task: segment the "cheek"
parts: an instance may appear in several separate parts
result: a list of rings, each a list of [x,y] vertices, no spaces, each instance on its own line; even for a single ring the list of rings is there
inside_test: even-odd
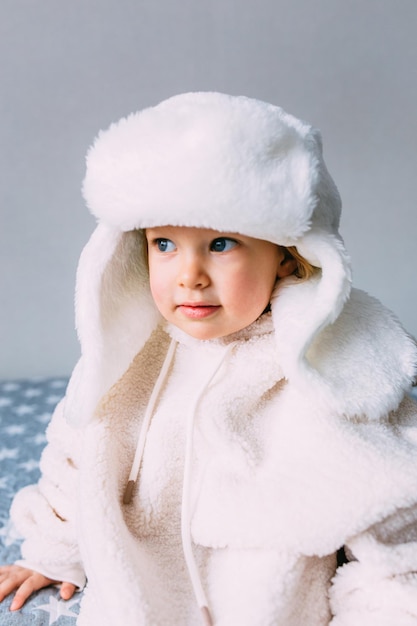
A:
[[[243,273],[237,274],[234,280],[229,283],[230,305],[237,310],[244,311],[255,319],[258,317],[269,303],[271,294],[274,287],[276,278],[274,273],[270,271],[263,275],[260,269],[250,270]]]
[[[152,296],[157,306],[163,305],[164,297],[167,293],[166,277],[165,279],[166,274],[158,268],[158,265],[151,262],[149,264],[149,274],[150,288]]]
[[[238,287],[240,294],[239,299],[241,303],[245,300],[245,306],[255,318],[259,316],[270,302],[272,293],[276,283],[276,277],[275,266],[270,264],[260,265],[248,272],[243,276]]]
[[[258,263],[243,274],[241,282],[246,286],[246,290],[250,290],[250,292],[259,297],[264,297],[269,298],[276,282],[276,272],[274,266],[267,264]]]

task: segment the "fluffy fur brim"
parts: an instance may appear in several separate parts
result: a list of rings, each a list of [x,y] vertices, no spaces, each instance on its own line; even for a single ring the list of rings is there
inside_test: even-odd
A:
[[[285,245],[291,245],[308,230],[313,222],[331,230],[337,229],[341,204],[338,192],[323,163],[320,133],[274,105],[243,97],[234,97],[216,93],[192,93],[177,96],[121,120],[99,135],[87,156],[87,170],[83,187],[84,196],[91,211],[99,220],[122,230],[167,225],[210,228],[225,232],[235,232]]]

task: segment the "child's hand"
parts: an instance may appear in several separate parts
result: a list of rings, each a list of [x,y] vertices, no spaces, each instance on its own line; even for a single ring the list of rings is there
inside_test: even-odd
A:
[[[31,594],[36,591],[53,584],[57,584],[59,581],[52,580],[37,572],[15,565],[6,566],[0,567],[0,603],[8,595],[17,589],[10,608],[11,611],[19,610],[24,604]],[[76,589],[74,584],[62,581],[60,593],[61,597],[66,600],[70,599],[73,595]]]

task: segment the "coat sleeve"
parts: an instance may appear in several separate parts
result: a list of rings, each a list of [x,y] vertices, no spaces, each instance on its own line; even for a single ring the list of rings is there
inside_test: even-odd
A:
[[[337,569],[330,592],[330,598],[333,615],[331,626],[417,626],[417,505],[412,508],[400,510],[383,521],[348,542],[345,549],[351,561]]]
[[[330,601],[334,617],[330,626],[417,626],[417,507],[415,494],[414,502],[407,507],[398,509],[365,531],[347,540],[345,549],[350,562],[337,569],[330,591]],[[406,397],[398,410],[391,414],[391,422],[397,430],[408,429],[411,439],[415,443],[417,415],[415,402]]]
[[[76,529],[77,477],[77,468],[82,446],[82,431],[73,429],[67,424],[63,417],[63,400],[57,406],[47,430],[47,444],[43,452],[40,465],[41,477],[38,484],[25,487],[16,494],[11,507],[11,520],[24,539],[21,550],[23,559],[16,563],[39,572],[54,580],[71,582],[81,589],[85,584],[85,576],[79,554]]]

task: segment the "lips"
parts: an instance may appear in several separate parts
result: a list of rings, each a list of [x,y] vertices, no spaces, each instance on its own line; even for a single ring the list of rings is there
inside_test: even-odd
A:
[[[190,319],[203,319],[212,315],[220,309],[220,305],[213,305],[205,303],[183,303],[177,307],[180,312],[186,317]]]

